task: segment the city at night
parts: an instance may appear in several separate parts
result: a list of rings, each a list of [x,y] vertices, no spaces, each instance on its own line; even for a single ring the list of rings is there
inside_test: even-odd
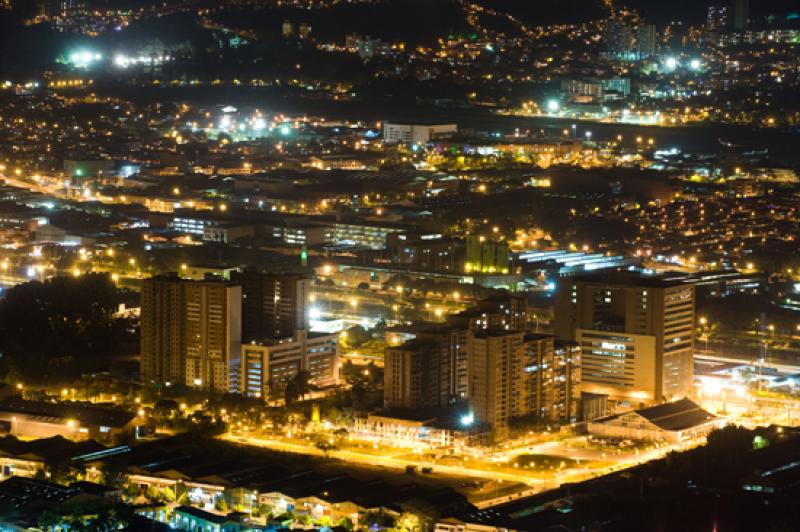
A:
[[[800,532],[800,112],[800,2],[793,0],[0,0],[0,532],[137,531],[242,532]]]

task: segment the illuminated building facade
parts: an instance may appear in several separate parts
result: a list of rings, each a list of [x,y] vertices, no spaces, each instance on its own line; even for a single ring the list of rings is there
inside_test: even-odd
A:
[[[575,421],[578,415],[577,400],[581,378],[581,348],[576,342],[561,342],[550,336],[538,335],[526,335],[528,365],[525,368],[527,388],[526,399],[531,402],[529,408],[538,420],[558,423]]]
[[[300,329],[294,336],[277,340],[268,340],[260,344],[248,343],[242,345],[242,354],[241,391],[249,397],[267,398],[271,390],[275,392],[281,392],[290,380],[302,369],[310,374],[310,382],[316,386],[330,386],[339,384],[338,334],[313,334]]]
[[[693,383],[694,323],[695,317],[695,286],[686,276],[643,276],[627,272],[611,272],[601,275],[578,277],[560,283],[556,297],[555,331],[560,337],[576,341],[582,348],[582,367],[581,388],[583,392],[607,395],[610,402],[621,404],[653,404],[691,395]]]
[[[215,392],[228,393],[237,384],[241,336],[241,286],[225,281],[191,281],[172,276],[164,276],[145,280],[142,285],[141,300],[141,373],[144,380],[152,382],[174,382]]]
[[[401,226],[394,226],[386,224],[379,224],[338,222],[334,224],[333,233],[334,244],[342,246],[351,246],[378,250],[386,248],[388,235],[403,232],[406,228]]]
[[[402,124],[385,122],[383,126],[384,142],[389,143],[420,144],[425,144],[434,138],[443,136],[452,135],[457,132],[456,124],[421,125],[415,124]]]
[[[536,334],[526,339],[526,334],[522,332],[499,330],[489,330],[474,333],[469,342],[468,375],[469,383],[468,398],[470,411],[475,422],[491,426],[494,440],[499,441],[507,438],[509,431],[509,424],[512,419],[526,417],[535,413],[530,398],[529,373],[526,373],[526,368],[533,365],[529,359],[528,349],[541,338]]]
[[[479,273],[497,273],[506,274],[509,272],[510,258],[510,253],[508,245],[503,242],[492,242],[481,236],[473,235],[467,237],[466,242],[466,259],[464,267],[466,273],[474,272]]]

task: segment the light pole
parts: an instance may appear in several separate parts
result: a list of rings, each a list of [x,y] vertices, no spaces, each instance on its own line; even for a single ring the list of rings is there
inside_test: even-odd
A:
[[[704,350],[707,355],[708,352],[708,344],[709,336],[707,326],[708,321],[706,317],[700,317],[698,321],[701,326],[701,339],[704,339],[705,348]]]

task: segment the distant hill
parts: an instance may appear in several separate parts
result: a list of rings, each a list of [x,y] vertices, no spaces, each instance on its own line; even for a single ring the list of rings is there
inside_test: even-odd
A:
[[[545,25],[555,23],[578,23],[605,17],[608,12],[601,0],[476,0],[476,3],[492,8],[510,13],[529,24],[536,25]]]
[[[673,20],[682,20],[694,24],[700,24],[705,21],[708,7],[712,5],[727,5],[729,0],[620,0],[621,4],[638,10],[644,17],[658,25],[664,25]],[[768,17],[773,16],[777,19],[785,20],[787,15],[793,12],[800,13],[800,0],[750,0],[751,21],[758,25],[763,24]]]
[[[325,8],[308,10],[286,6],[271,6],[256,10],[244,9],[215,13],[213,18],[231,27],[246,28],[265,35],[280,35],[282,21],[289,20],[297,24],[305,22],[312,26],[313,35],[323,40],[344,42],[344,35],[355,33],[383,39],[392,42],[404,41],[412,45],[431,43],[450,34],[469,34],[471,30],[461,6],[454,0],[388,0],[377,4],[340,2]]]
[[[474,0],[479,4],[510,13],[532,24],[565,23],[581,22],[606,17],[609,13],[602,0]],[[693,24],[700,24],[705,21],[708,7],[712,5],[727,5],[729,0],[612,0],[615,6],[635,9],[648,20],[662,27],[674,20],[680,20]],[[794,16],[787,22],[786,16],[792,13],[800,14],[800,0],[750,0],[751,20],[755,25],[761,25],[771,16],[778,20],[777,26],[796,25]]]

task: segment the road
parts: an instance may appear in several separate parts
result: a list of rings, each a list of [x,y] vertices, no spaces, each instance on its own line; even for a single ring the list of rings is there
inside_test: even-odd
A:
[[[514,473],[498,471],[489,471],[481,469],[435,463],[424,460],[411,460],[406,457],[399,458],[384,454],[378,455],[348,450],[338,450],[328,452],[327,456],[345,461],[368,466],[381,466],[404,470],[409,466],[413,466],[419,469],[428,467],[432,468],[435,473],[456,476],[524,483],[528,485],[537,492],[557,486],[554,482]],[[267,448],[274,450],[322,457],[326,456],[324,452],[314,446],[274,439],[236,436],[227,434],[220,437],[229,441]]]
[[[726,356],[715,354],[711,351],[703,351],[695,355],[695,360],[715,362],[729,364],[752,364],[756,365],[758,362],[757,356],[745,357]],[[800,365],[784,363],[778,363],[771,360],[766,360],[763,366],[765,368],[770,368],[786,374],[795,374],[800,373]]]
[[[586,446],[586,437],[575,437],[565,440],[544,442],[496,452],[492,456],[500,460],[485,460],[486,468],[447,464],[409,457],[408,449],[401,451],[401,455],[395,456],[386,453],[376,454],[347,449],[324,452],[311,444],[269,438],[245,437],[229,434],[220,437],[229,441],[281,451],[321,457],[329,457],[355,464],[386,467],[405,471],[409,465],[418,469],[431,468],[434,474],[457,477],[471,477],[476,479],[525,484],[527,488],[508,494],[483,500],[476,503],[479,508],[486,508],[555,488],[565,482],[574,482],[620,470],[662,457],[670,451],[689,448],[701,442],[691,442],[679,445],[665,445],[644,450],[630,449],[612,451]],[[567,458],[580,461],[576,466],[546,473],[521,468],[509,472],[517,455],[533,454]],[[502,467],[507,470],[491,469]]]

